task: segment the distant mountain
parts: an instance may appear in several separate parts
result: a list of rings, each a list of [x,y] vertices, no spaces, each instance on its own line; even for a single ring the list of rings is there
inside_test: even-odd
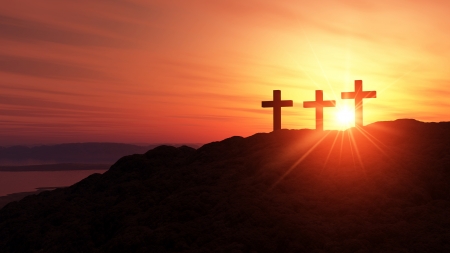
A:
[[[399,120],[390,122],[378,122],[357,130],[316,132],[312,130],[282,130],[270,133],[260,133],[246,138],[234,137],[207,144],[196,150],[186,146],[179,147],[161,146],[142,154],[131,155],[121,158],[104,174],[95,174],[70,187],[48,191],[8,204],[0,210],[0,251],[5,252],[450,252],[450,122],[426,123],[411,120]]]
[[[36,165],[14,166],[0,166],[0,171],[55,171],[78,170],[108,170],[111,164],[97,164],[99,163],[91,164],[69,163],[62,163],[60,164],[46,164]]]
[[[113,163],[123,156],[133,154],[141,154],[159,145],[140,146],[136,145],[116,143],[67,143],[69,144],[47,145],[32,147],[20,146],[4,147],[0,147],[0,165],[30,165],[45,164],[68,163],[90,163],[109,164]],[[199,147],[199,144],[195,144],[191,146]]]
[[[21,192],[17,193],[9,194],[5,196],[0,196],[0,208],[1,208],[7,204],[14,201],[18,201],[22,199],[26,196],[37,194],[43,191],[55,189],[56,188],[49,187],[51,188],[47,188],[43,187],[45,188],[40,188],[35,191],[29,192]],[[1,249],[0,251],[1,253]]]

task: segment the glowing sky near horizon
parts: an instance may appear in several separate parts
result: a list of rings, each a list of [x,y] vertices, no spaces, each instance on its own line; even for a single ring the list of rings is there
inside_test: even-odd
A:
[[[450,106],[450,34],[449,1],[391,1],[387,0],[369,1],[350,0],[334,1],[219,0],[157,1],[132,0],[98,1],[26,0],[20,1],[2,1],[0,14],[0,145],[98,141],[140,143],[171,142],[209,142],[237,135],[244,136],[272,130],[272,110],[261,107],[261,100],[271,100],[273,89],[282,89],[282,99],[294,100],[294,107],[282,109],[282,127],[291,129],[314,128],[314,110],[301,107],[304,101],[314,100],[314,89],[324,90],[324,99],[336,99],[339,106],[353,106],[353,100],[340,100],[340,92],[354,90],[354,80],[361,79],[365,90],[376,90],[378,98],[364,100],[364,123],[401,118],[413,118],[423,121],[448,121]],[[335,116],[338,109],[324,108],[324,129],[336,129],[338,125]]]

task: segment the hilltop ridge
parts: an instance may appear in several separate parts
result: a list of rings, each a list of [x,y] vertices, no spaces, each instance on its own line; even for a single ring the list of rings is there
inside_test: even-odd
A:
[[[237,136],[204,145],[200,148],[160,146],[141,154],[122,157],[105,174],[95,174],[70,187],[44,192],[7,205],[0,212],[0,248],[7,252],[148,252],[335,252],[425,251],[445,252],[450,250],[450,172],[450,122],[426,123],[408,119],[370,124],[361,130],[351,129],[346,131],[282,130],[269,133],[259,133],[245,138]]]

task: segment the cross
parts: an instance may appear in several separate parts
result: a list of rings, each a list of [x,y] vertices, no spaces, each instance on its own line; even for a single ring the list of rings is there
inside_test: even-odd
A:
[[[292,107],[293,105],[293,101],[291,100],[281,100],[281,91],[279,90],[273,90],[273,101],[262,101],[262,107],[265,108],[269,107],[273,107],[273,129],[274,131],[282,129],[281,128],[281,107]]]
[[[358,127],[362,127],[363,125],[363,107],[362,100],[365,98],[376,98],[376,91],[363,91],[362,86],[362,80],[355,80],[355,91],[353,92],[342,92],[341,94],[341,98],[344,99],[355,99],[355,126]]]
[[[316,101],[304,101],[303,106],[305,108],[316,108],[316,130],[323,131],[323,107],[335,107],[336,102],[334,101],[336,100],[330,100],[324,101],[323,98],[323,91],[321,90],[316,90],[315,93]]]

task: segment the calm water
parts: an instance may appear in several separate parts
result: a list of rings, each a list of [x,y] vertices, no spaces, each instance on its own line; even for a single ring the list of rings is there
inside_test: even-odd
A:
[[[14,172],[0,172],[0,196],[4,196],[13,193],[34,191],[38,188],[43,187],[58,187],[69,186],[81,180],[94,173],[103,173],[107,170],[75,170],[71,171],[36,171]]]

